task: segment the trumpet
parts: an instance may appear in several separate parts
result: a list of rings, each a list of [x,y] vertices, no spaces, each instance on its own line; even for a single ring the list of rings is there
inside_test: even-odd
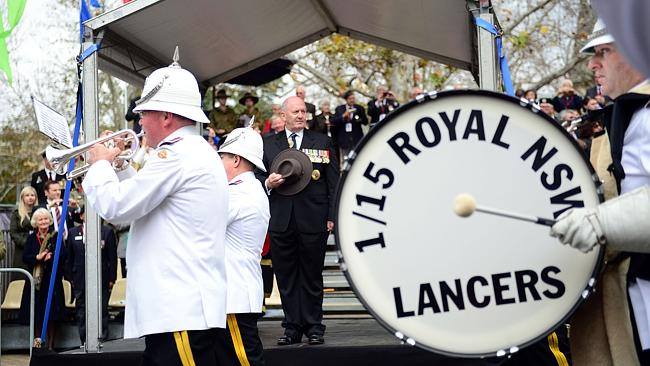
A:
[[[110,134],[93,141],[68,149],[58,149],[50,145],[46,149],[45,154],[53,169],[57,174],[66,175],[66,179],[70,180],[83,175],[89,170],[90,164],[85,163],[81,166],[76,168],[69,172],[67,171],[70,160],[78,157],[86,153],[96,144],[101,143],[110,147],[114,146],[114,140],[119,138],[120,136],[127,135],[123,140],[126,143],[131,142],[130,148],[123,151],[117,156],[116,161],[112,162],[114,168],[119,168],[116,166],[117,160],[128,161],[134,157],[139,147],[139,139],[144,133],[144,131],[138,134],[129,129],[124,129]]]

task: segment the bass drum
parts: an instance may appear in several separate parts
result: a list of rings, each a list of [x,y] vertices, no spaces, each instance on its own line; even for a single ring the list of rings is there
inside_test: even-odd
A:
[[[541,339],[565,322],[592,290],[603,253],[601,247],[586,254],[565,245],[549,235],[549,227],[478,212],[467,218],[458,217],[453,210],[455,198],[464,192],[472,195],[479,205],[523,214],[552,218],[573,207],[596,207],[602,200],[597,177],[575,140],[535,105],[498,93],[477,90],[430,93],[400,108],[371,130],[348,157],[338,191],[336,237],[342,269],[355,292],[370,313],[386,328],[406,343],[447,355],[465,357],[505,356]]]

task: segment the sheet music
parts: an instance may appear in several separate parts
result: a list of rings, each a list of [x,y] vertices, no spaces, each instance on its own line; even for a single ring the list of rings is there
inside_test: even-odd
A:
[[[32,97],[36,117],[40,132],[44,134],[57,143],[62,145],[68,148],[72,148],[72,140],[67,121],[64,116],[54,110],[36,99]]]

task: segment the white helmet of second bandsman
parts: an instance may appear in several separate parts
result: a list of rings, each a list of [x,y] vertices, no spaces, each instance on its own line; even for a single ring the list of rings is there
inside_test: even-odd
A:
[[[228,153],[241,156],[250,162],[262,171],[266,172],[263,162],[263,141],[261,135],[249,127],[244,127],[242,128],[236,128],[228,134],[225,141],[218,150],[219,153]]]
[[[583,53],[593,54],[596,46],[609,43],[613,43],[614,39],[608,32],[604,22],[599,18],[595,24],[594,28],[588,39],[587,43],[581,48],[580,52]]]
[[[157,69],[146,78],[141,98],[136,101],[136,106],[133,110],[134,112],[143,111],[160,111],[173,113],[197,122],[204,123],[210,122],[201,108],[202,102],[201,96],[196,79],[190,72],[182,68],[178,62],[178,47],[176,47],[173,59],[173,63],[167,67]]]

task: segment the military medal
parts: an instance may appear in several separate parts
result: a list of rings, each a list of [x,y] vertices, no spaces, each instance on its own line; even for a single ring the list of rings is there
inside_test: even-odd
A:
[[[162,159],[166,159],[167,157],[167,152],[166,150],[162,150],[157,153],[157,156]]]
[[[315,169],[312,172],[311,176],[314,181],[319,180],[319,179],[321,175],[319,170]]]

